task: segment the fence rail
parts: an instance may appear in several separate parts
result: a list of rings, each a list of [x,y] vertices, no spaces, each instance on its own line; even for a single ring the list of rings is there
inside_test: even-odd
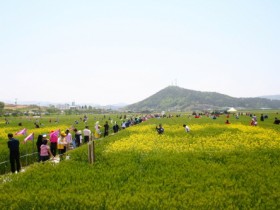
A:
[[[38,152],[35,152],[27,154],[20,156],[21,167],[22,166],[27,166],[33,164],[33,163],[38,161]],[[6,161],[0,162],[0,173],[1,175],[10,172],[10,161],[8,160]]]

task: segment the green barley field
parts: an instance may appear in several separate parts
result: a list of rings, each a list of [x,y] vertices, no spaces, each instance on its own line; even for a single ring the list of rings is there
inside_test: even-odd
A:
[[[258,126],[250,126],[251,116],[240,115],[238,120],[234,115],[221,115],[215,120],[207,116],[196,118],[184,113],[177,117],[167,118],[153,118],[141,123],[122,130],[116,134],[107,137],[94,140],[96,160],[94,164],[88,164],[88,148],[86,144],[68,152],[70,159],[63,160],[59,163],[48,162],[43,164],[36,162],[24,168],[24,172],[16,174],[7,173],[0,176],[0,209],[136,209],[261,209],[280,209],[280,125],[273,125],[274,118],[278,116],[277,111],[266,111],[268,118],[260,122],[260,111],[256,113],[258,120]],[[81,121],[82,116],[49,116],[40,118],[40,128],[34,128],[35,119],[27,117],[9,118],[10,124],[6,125],[4,119],[0,117],[0,162],[8,161],[7,133],[14,133],[26,127],[28,133],[35,132],[35,141],[39,134],[48,133],[52,130],[59,129],[64,130],[73,126],[81,130],[88,125],[92,131],[97,120],[102,125],[109,120],[111,134],[112,123],[116,122],[120,125],[122,121],[119,115],[88,115],[87,123]],[[32,140],[23,145],[24,136],[16,136],[20,141],[21,155],[34,152]],[[164,135],[158,135],[155,128],[160,122],[165,130]],[[187,124],[192,130],[188,133],[184,132],[183,124]],[[23,166],[32,159],[21,158]],[[126,118],[141,116],[136,114],[129,114]],[[231,124],[224,124],[228,118]],[[21,122],[22,126],[17,125]]]

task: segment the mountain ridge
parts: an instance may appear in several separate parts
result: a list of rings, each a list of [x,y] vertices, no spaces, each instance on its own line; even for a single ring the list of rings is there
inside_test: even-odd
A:
[[[264,98],[272,100],[280,100],[280,94],[278,95],[271,95],[259,96],[259,98]]]
[[[139,102],[126,106],[124,110],[129,110],[134,112],[153,111],[187,111],[194,110],[215,109],[219,109],[227,107],[232,107],[248,109],[259,109],[263,108],[270,109],[280,109],[280,100],[273,100],[256,97],[246,98],[237,98],[233,97],[223,94],[215,92],[199,91],[187,89],[176,86],[168,86],[147,98]]]

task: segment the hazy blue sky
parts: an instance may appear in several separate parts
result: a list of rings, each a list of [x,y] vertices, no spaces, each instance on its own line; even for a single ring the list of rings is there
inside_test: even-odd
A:
[[[95,0],[24,0],[0,0],[0,69],[1,73],[0,92],[0,101],[13,100],[17,97],[18,102],[29,100],[64,102],[111,104],[122,102],[131,103],[140,101],[177,81],[178,86],[188,89],[203,91],[213,91],[236,97],[253,97],[263,95],[280,94],[280,0],[184,0],[160,1],[144,0],[138,1],[120,0],[116,1],[108,0],[99,1]]]

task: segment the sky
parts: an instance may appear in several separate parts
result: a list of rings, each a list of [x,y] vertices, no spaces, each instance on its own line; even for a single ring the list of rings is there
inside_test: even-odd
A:
[[[253,97],[280,94],[280,20],[280,1],[276,0],[171,0],[144,0],[138,1],[120,0],[116,1],[108,0],[99,1],[95,0],[24,0],[0,0],[0,101],[15,101],[19,104],[24,101],[47,101],[55,103],[90,103],[104,105],[121,103],[132,104],[140,101],[171,85],[193,90],[222,93],[234,97]]]

